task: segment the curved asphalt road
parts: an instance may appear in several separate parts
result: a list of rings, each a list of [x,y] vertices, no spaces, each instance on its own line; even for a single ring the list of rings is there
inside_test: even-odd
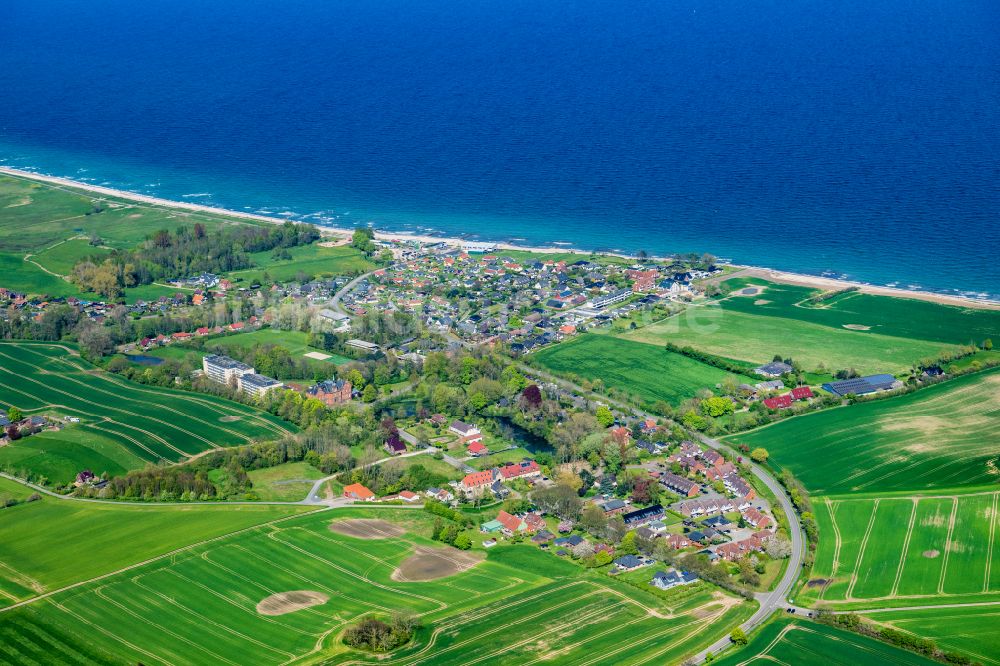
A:
[[[782,578],[771,592],[755,594],[761,607],[740,627],[747,633],[761,624],[777,610],[792,607],[788,602],[788,596],[800,575],[805,549],[805,541],[798,516],[788,495],[781,484],[765,469],[754,463],[750,463],[750,468],[755,477],[767,486],[777,499],[788,520],[792,551],[788,565]],[[520,362],[519,367],[527,375],[533,375],[594,400],[598,400],[621,411],[645,418],[660,418],[627,403],[605,396],[594,394],[569,381]],[[696,655],[692,660],[696,663],[703,662],[708,651],[715,654],[729,646],[731,642],[727,635]],[[696,435],[705,445],[737,455],[729,446],[703,435]]]

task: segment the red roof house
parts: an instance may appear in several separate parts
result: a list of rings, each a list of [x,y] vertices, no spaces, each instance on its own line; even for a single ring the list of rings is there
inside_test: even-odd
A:
[[[770,409],[774,410],[791,407],[792,403],[792,397],[788,394],[784,395],[768,398],[763,401],[764,405]]]
[[[791,397],[795,400],[802,400],[811,398],[815,397],[809,386],[804,386],[802,387],[797,387],[792,389],[791,393]]]

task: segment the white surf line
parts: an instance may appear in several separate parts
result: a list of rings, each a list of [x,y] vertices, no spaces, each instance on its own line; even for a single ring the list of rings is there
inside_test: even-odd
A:
[[[959,502],[957,497],[952,497],[952,511],[949,520],[948,530],[945,543],[944,554],[942,561],[942,567],[937,589],[937,593],[941,595],[945,595],[944,586],[950,553],[952,548],[952,539],[955,526],[957,520],[958,506]]]
[[[913,531],[918,502],[917,498],[910,498],[912,503],[911,513],[903,546],[901,550],[901,555],[896,574],[889,596],[894,597],[896,596],[903,572]]]
[[[880,500],[875,498],[873,505],[871,516],[866,530],[859,548],[858,555],[854,566],[854,570],[847,590],[845,596],[846,601],[854,599],[853,590],[856,585],[860,571],[860,567],[867,544],[874,525]]]
[[[987,546],[987,553],[983,587],[983,593],[989,592],[989,587],[993,549],[996,527],[998,520],[997,509],[998,511],[998,497],[1000,497],[1000,492],[993,493],[992,511],[989,517],[990,523],[989,539]]]

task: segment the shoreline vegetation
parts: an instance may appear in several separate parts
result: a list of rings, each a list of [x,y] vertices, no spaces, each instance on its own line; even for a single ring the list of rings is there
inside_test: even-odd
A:
[[[944,304],[989,309],[1000,309],[1000,301],[986,298],[974,298],[962,295],[899,288],[786,271],[757,266],[726,263],[732,269],[725,277],[756,277],[778,282],[829,290],[855,287],[863,293],[923,300]],[[0,166],[0,174],[27,179],[86,192],[180,210],[208,213],[275,224],[284,224],[289,218],[268,216],[161,198],[72,180],[4,166]],[[442,243],[460,245],[469,241],[453,237],[414,234],[406,232],[388,232],[375,230],[375,237],[380,240],[396,240],[420,243]],[[501,241],[475,241],[503,250],[539,253],[576,253],[589,256],[590,251],[564,246],[527,246]],[[354,230],[324,225],[315,225],[322,235],[349,238]],[[603,251],[602,255],[636,259],[633,255]],[[650,260],[662,258],[650,256]]]

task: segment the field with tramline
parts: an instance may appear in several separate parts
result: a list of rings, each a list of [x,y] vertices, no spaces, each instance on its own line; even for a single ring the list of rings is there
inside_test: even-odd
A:
[[[814,500],[821,536],[810,580],[796,600],[802,604],[835,609],[897,607],[949,603],[971,603],[979,601],[1000,601],[1000,539],[998,535],[1000,491],[986,491],[977,493],[913,497],[893,496],[858,498],[847,496],[818,498]]]
[[[806,621],[782,617],[770,622],[753,635],[751,642],[744,648],[724,655],[713,663],[719,666],[748,666],[752,664],[784,664],[798,666],[824,666],[848,664],[855,666],[883,666],[890,664],[897,666],[929,666],[940,663],[917,654],[905,651],[870,638],[828,626]]]
[[[179,461],[211,448],[243,444],[260,439],[273,439],[294,431],[294,427],[260,410],[212,396],[136,384],[98,369],[82,360],[69,348],[55,344],[33,343],[1,343],[0,348],[0,407],[17,406],[26,414],[46,413],[80,418],[80,424],[66,431],[66,437],[51,436],[38,441],[38,450],[58,449],[58,456],[72,455],[73,463],[99,468],[108,458],[123,466],[135,462]],[[20,447],[33,447],[30,437],[13,444],[5,454],[15,469],[19,463],[39,462],[44,455],[11,456]],[[127,452],[128,456],[112,456],[105,445],[110,440]],[[101,436],[99,441],[87,442],[83,433],[73,433],[76,429]],[[80,447],[59,446],[57,441],[66,438]],[[55,460],[51,466],[61,469]]]
[[[511,663],[558,662],[585,666],[674,662],[716,639],[749,615],[753,607],[699,586],[681,592],[673,602],[584,570],[531,546],[500,546],[488,551],[486,559],[469,568],[440,571],[441,578],[405,580],[406,562],[420,552],[439,553],[440,545],[426,538],[432,517],[420,510],[355,508],[309,514],[199,545],[115,575],[54,594],[22,607],[0,612],[0,651],[3,660],[78,663],[212,664],[361,663],[400,664],[489,664],[503,658]],[[412,642],[385,659],[349,648],[340,641],[342,629],[369,614],[384,615],[403,610],[418,614],[423,625]],[[343,532],[343,521],[362,517],[403,521],[405,532],[391,523],[386,531],[371,530],[352,537]],[[314,605],[295,608],[273,604],[295,590]]]
[[[906,395],[806,415],[728,438],[734,443],[766,448],[776,463],[788,468],[814,493],[834,494],[859,492],[917,491],[994,483],[997,478],[997,459],[1000,454],[1000,368],[962,377]]]
[[[967,654],[971,658],[987,666],[1000,666],[1000,632],[996,631],[1000,620],[1000,607],[993,605],[947,608],[934,608],[919,610],[895,610],[866,613],[866,617],[871,622],[889,626],[934,641],[940,649]]]

